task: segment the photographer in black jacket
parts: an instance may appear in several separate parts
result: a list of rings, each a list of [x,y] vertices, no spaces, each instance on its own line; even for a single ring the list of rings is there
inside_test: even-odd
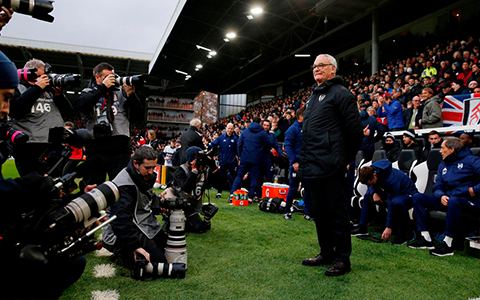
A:
[[[135,260],[139,254],[145,257],[147,261],[162,262],[167,262],[164,253],[167,237],[151,209],[154,198],[153,190],[153,185],[157,176],[153,171],[157,163],[157,154],[151,147],[145,146],[140,146],[135,152],[127,167],[122,170],[113,181],[119,187],[120,199],[112,206],[111,214],[117,216],[117,219],[105,228],[103,232],[103,243],[107,249],[120,256],[127,266],[132,267]]]
[[[203,233],[211,228],[211,219],[219,209],[211,204],[203,205],[202,201],[205,188],[205,184],[212,168],[214,168],[214,161],[204,154],[199,147],[193,146],[188,148],[185,152],[187,162],[181,165],[174,173],[174,178],[172,184],[178,196],[187,199],[191,206],[184,210],[187,219],[186,226],[187,231],[199,233]],[[199,214],[204,216],[203,221],[200,217]]]
[[[29,136],[29,140],[27,144],[15,145],[13,153],[17,169],[20,175],[24,175],[34,171],[44,174],[47,170],[40,164],[40,156],[47,154],[46,151],[49,147],[48,139],[49,129],[56,127],[63,127],[64,123],[64,118],[73,112],[73,107],[63,93],[63,88],[50,86],[50,82],[49,78],[45,73],[45,63],[37,59],[32,59],[25,64],[24,68],[36,68],[38,77],[34,82],[29,82],[25,80],[21,80],[10,103],[10,117],[13,117],[12,124],[13,128],[24,132]]]
[[[88,181],[90,183],[101,183],[105,180],[107,172],[110,179],[113,178],[128,164],[131,154],[131,146],[129,126],[129,117],[132,109],[139,109],[141,106],[140,100],[135,93],[135,87],[124,84],[122,87],[116,87],[114,70],[113,66],[104,62],[97,65],[93,70],[93,77],[88,87],[83,90],[76,103],[76,108],[88,117],[87,129],[93,133],[93,140],[86,146],[87,158],[94,156],[99,156],[103,159],[103,163],[92,174]]]

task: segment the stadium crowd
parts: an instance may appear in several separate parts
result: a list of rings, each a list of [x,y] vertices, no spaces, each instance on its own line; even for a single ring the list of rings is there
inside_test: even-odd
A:
[[[388,158],[358,169],[357,181],[367,186],[359,226],[352,226],[351,235],[367,235],[368,207],[374,204],[388,208],[384,230],[380,238],[386,241],[394,235],[393,244],[405,244],[411,240],[407,210],[413,207],[419,235],[409,247],[415,249],[430,249],[431,255],[442,256],[453,255],[453,239],[459,237],[458,224],[467,207],[478,217],[480,213],[480,159],[472,154],[474,138],[468,134],[460,138],[442,137],[433,129],[443,126],[442,107],[444,98],[449,95],[480,93],[479,39],[471,36],[460,41],[456,39],[428,47],[414,56],[382,64],[379,72],[367,77],[362,73],[343,74],[343,79],[336,77],[336,60],[328,55],[320,55],[312,67],[318,85],[250,106],[235,114],[219,120],[213,124],[204,124],[198,119],[188,120],[185,114],[149,113],[150,120],[190,121],[190,127],[185,131],[174,125],[167,127],[146,127],[143,121],[130,120],[131,116],[140,112],[141,103],[133,85],[119,84],[115,81],[114,66],[102,62],[93,69],[93,77],[74,104],[70,103],[60,87],[48,88],[50,81],[44,73],[47,64],[39,60],[30,60],[24,67],[37,67],[38,79],[9,83],[3,87],[16,92],[9,94],[11,106],[0,117],[11,116],[13,129],[26,131],[30,139],[27,144],[14,144],[13,153],[19,173],[24,176],[31,172],[52,175],[57,157],[38,160],[50,146],[46,132],[37,130],[63,126],[68,120],[78,129],[86,127],[93,137],[86,144],[87,162],[95,166],[84,178],[90,189],[105,182],[107,174],[120,189],[120,200],[112,209],[125,220],[135,220],[132,224],[112,222],[111,242],[130,264],[136,263],[140,256],[150,262],[150,253],[160,251],[151,267],[159,274],[167,260],[163,252],[166,238],[151,209],[155,166],[159,164],[176,167],[171,187],[175,196],[188,198],[192,205],[190,213],[186,208],[187,229],[201,234],[212,228],[211,219],[219,209],[211,206],[206,209],[202,202],[205,188],[216,188],[220,198],[222,190],[229,190],[229,202],[239,187],[247,188],[249,202],[262,201],[262,182],[288,182],[293,192],[289,193],[283,217],[288,221],[294,220],[290,211],[294,194],[301,182],[305,192],[305,220],[316,222],[320,248],[334,240],[329,237],[337,235],[350,242],[350,236],[346,239],[344,222],[328,215],[340,215],[332,203],[346,192],[345,201],[351,202],[356,161],[340,152],[353,152],[356,140],[363,142],[361,148],[365,161],[371,160],[380,140]],[[433,148],[439,148],[442,160],[438,165],[437,181],[430,193],[418,190],[411,178],[393,165],[400,160],[402,150],[412,150],[417,163],[428,160]],[[333,253],[323,253],[303,261],[303,265],[314,266],[334,263],[325,273],[329,276],[341,276],[350,270],[351,243],[343,243],[344,261],[338,261]],[[434,245],[427,223],[426,208],[446,211],[446,229],[440,244]],[[335,109],[340,110],[343,123],[327,142],[315,141],[314,136],[328,136],[331,124],[338,124],[338,117],[327,125],[318,126],[319,115],[335,115]],[[319,172],[317,154],[302,146],[307,139],[311,148],[338,147],[320,158],[322,165],[333,165],[334,173],[327,168]],[[147,102],[156,107],[192,109],[193,103],[182,104],[177,100],[151,99]],[[423,142],[419,142],[415,129],[432,129]],[[323,100],[330,103],[341,104],[342,108],[329,106],[330,111],[321,110],[319,104]],[[389,131],[404,131],[401,147]],[[348,163],[347,176],[334,165]],[[332,233],[324,234],[318,228],[325,228],[334,222]],[[83,112],[83,119],[70,117],[73,110]],[[330,69],[330,77],[318,80],[322,73],[325,68]],[[335,91],[324,95],[324,82]],[[314,102],[309,110],[309,100],[318,95],[323,98]],[[78,262],[80,276],[85,266],[84,259]],[[1,60],[12,68],[11,63],[2,53]],[[319,213],[321,205],[327,205],[329,209]],[[356,108],[350,98],[350,92],[356,100]],[[316,132],[317,126],[326,132]],[[138,239],[138,227],[143,235]],[[212,162],[205,152],[217,161]],[[326,189],[331,193],[323,198]],[[35,144],[35,156],[31,155]]]

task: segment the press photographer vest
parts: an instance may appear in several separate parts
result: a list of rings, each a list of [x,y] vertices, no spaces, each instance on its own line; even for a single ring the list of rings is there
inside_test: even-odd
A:
[[[146,195],[140,192],[125,168],[115,177],[113,181],[119,188],[123,186],[136,186],[136,203],[132,221],[145,236],[149,239],[153,239],[162,229],[151,209],[152,200]],[[109,245],[115,245],[116,237],[110,225],[107,225],[103,230],[103,242]]]
[[[112,136],[117,136],[122,135],[130,137],[129,122],[127,116],[127,111],[125,108],[125,102],[128,100],[123,95],[123,89],[121,88],[118,90],[113,92],[113,101],[112,108],[115,121],[111,122],[112,128]],[[89,117],[86,128],[92,133],[97,120],[96,107],[95,105],[92,113]],[[97,103],[101,108],[101,114],[106,117],[106,107],[102,104],[105,102],[105,98],[103,96]],[[82,92],[88,92],[92,91],[92,88],[85,88]]]
[[[39,97],[31,108],[31,111],[21,119],[12,119],[12,125],[14,129],[22,131],[29,136],[29,143],[47,143],[48,139],[49,129],[55,127],[64,127],[64,121],[59,110],[53,100],[53,93],[44,91],[41,97]],[[18,90],[22,95],[28,88],[22,84],[18,84]]]

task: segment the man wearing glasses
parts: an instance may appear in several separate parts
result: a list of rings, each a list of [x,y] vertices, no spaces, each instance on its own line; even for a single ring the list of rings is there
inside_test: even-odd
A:
[[[327,54],[320,54],[316,59],[312,68],[315,82],[312,93],[305,106],[301,147],[299,176],[307,180],[311,191],[313,215],[315,221],[320,249],[320,253],[316,257],[303,260],[303,264],[309,266],[332,265],[324,272],[328,276],[340,276],[350,271],[350,259],[351,249],[350,226],[346,203],[343,189],[347,165],[354,159],[362,143],[363,137],[363,130],[358,111],[355,97],[345,88],[343,79],[336,75],[337,65],[335,58]]]

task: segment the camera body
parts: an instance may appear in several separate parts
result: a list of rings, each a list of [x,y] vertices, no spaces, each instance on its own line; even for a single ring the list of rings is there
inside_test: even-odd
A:
[[[113,131],[113,127],[108,118],[107,114],[102,112],[102,105],[103,104],[99,103],[95,106],[95,124],[93,128],[93,134],[95,138],[101,138],[111,136]]]
[[[49,131],[48,141],[50,145],[48,150],[40,159],[41,170],[45,173],[51,176],[61,176],[65,162],[69,159],[72,153],[72,149],[70,146],[78,148],[82,148],[92,139],[92,135],[88,130],[84,129],[73,130],[62,127],[53,127]]]

